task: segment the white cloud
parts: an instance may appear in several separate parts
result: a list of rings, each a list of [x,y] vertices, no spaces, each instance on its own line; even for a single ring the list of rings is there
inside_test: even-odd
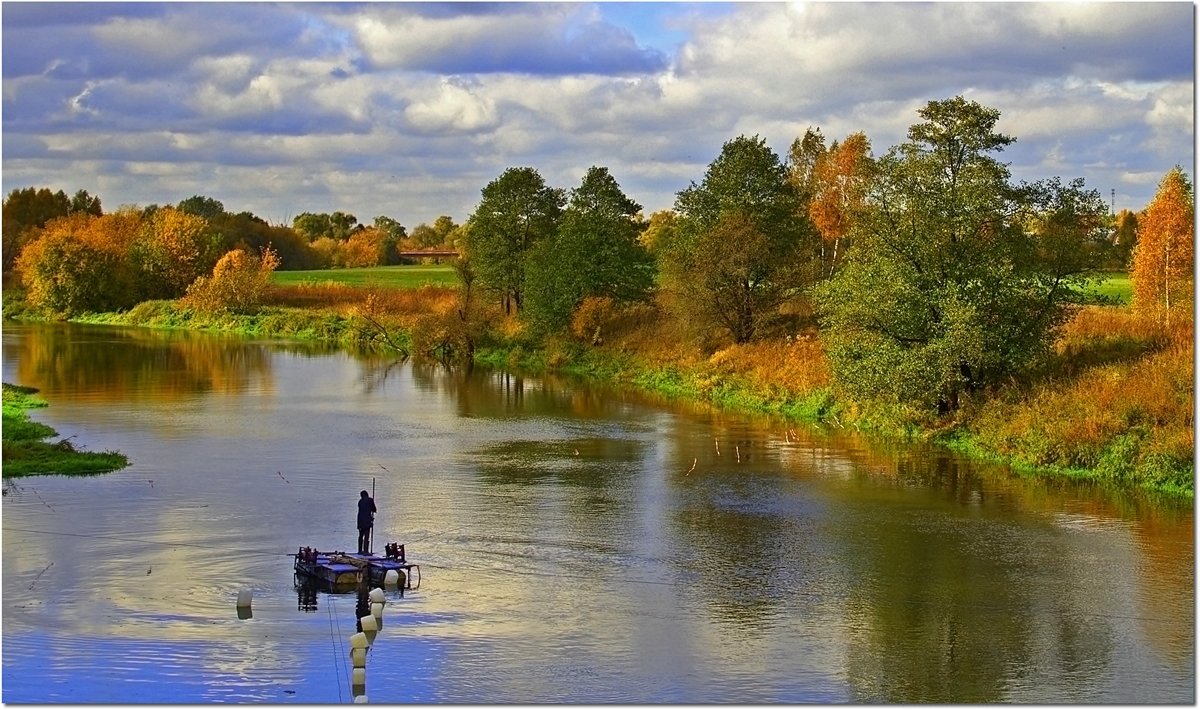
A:
[[[495,127],[498,122],[498,111],[494,101],[480,95],[469,87],[450,79],[443,79],[432,94],[411,103],[404,111],[406,117],[418,130],[430,132],[474,132]]]

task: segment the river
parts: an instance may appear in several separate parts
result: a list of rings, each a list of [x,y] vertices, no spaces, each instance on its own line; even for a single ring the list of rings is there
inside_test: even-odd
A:
[[[365,693],[371,703],[1195,703],[1194,512],[1192,506],[1076,483],[1022,477],[927,447],[893,445],[643,396],[568,379],[478,370],[470,374],[303,344],[140,328],[4,324],[3,380],[39,388],[51,406],[30,413],[81,447],[126,453],[132,466],[103,476],[6,478],[3,501],[3,701],[7,703],[350,703],[348,640],[357,619],[355,594],[309,594],[294,583],[291,555],[301,546],[353,551],[357,493],[374,488],[379,509],[374,546],[401,541],[422,572],[420,589],[388,592],[383,626],[368,652]],[[234,607],[243,588],[253,593],[250,619]]]

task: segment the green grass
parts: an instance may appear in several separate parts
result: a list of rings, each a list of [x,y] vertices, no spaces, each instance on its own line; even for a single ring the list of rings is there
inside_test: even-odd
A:
[[[1086,291],[1095,302],[1113,305],[1128,305],[1132,299],[1133,288],[1131,280],[1127,272],[1121,271],[1105,272],[1105,278],[1096,286]]]
[[[76,450],[67,439],[52,444],[42,440],[58,434],[52,427],[29,419],[26,409],[46,406],[46,402],[33,396],[37,389],[3,383],[3,477],[8,477],[44,474],[76,474],[89,475],[113,471],[128,466],[128,458],[117,452],[96,453]]]
[[[272,275],[272,284],[288,285],[337,283],[355,286],[377,286],[397,288],[417,288],[426,284],[453,286],[458,284],[459,280],[452,264],[438,264],[436,265],[409,265],[292,271],[275,271]]]

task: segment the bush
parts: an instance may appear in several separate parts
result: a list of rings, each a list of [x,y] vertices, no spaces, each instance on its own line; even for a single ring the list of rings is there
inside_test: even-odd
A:
[[[197,310],[211,313],[221,311],[233,313],[250,313],[258,310],[272,273],[279,263],[277,255],[271,249],[265,248],[258,257],[240,249],[228,252],[216,263],[211,277],[200,276],[189,288],[183,300],[186,305]]]

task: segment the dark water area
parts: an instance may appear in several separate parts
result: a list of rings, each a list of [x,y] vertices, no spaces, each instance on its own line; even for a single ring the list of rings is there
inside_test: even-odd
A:
[[[1024,478],[929,447],[873,443],[854,436],[668,402],[573,380],[478,370],[470,374],[325,348],[194,333],[77,326],[6,324],[3,333],[3,380],[39,388],[51,406],[30,413],[79,446],[128,454],[131,467],[101,476],[6,479],[3,499],[2,698],[5,703],[343,703],[351,701],[349,642],[357,618],[355,594],[309,593],[295,584],[291,555],[301,546],[353,551],[357,492],[374,487],[379,510],[374,547],[400,541],[423,572],[419,590],[388,592],[383,627],[367,653],[365,692],[371,703],[1195,703],[1194,511],[1192,505],[1082,484]],[[240,619],[234,603],[241,589],[253,591],[252,618]]]

